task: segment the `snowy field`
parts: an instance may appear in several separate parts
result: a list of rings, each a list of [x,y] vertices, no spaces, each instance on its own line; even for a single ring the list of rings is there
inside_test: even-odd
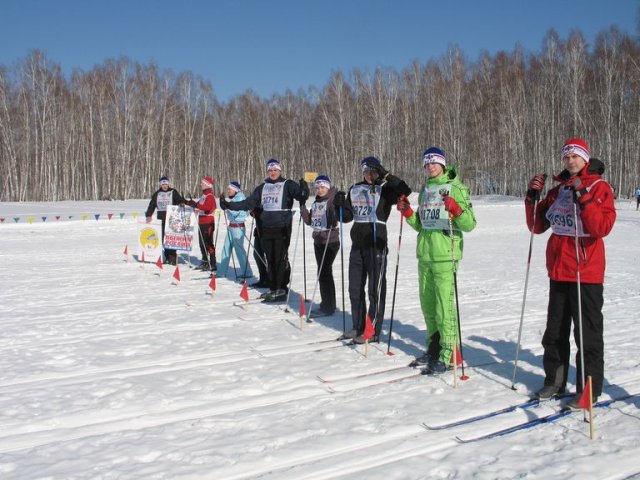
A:
[[[215,294],[209,295],[207,276],[181,263],[181,284],[172,284],[173,269],[140,264],[122,254],[126,244],[132,252],[136,239],[136,222],[130,213],[142,213],[148,201],[0,204],[0,323],[0,479],[351,479],[640,478],[640,397],[631,397],[596,410],[596,440],[591,440],[582,413],[500,437],[464,444],[459,442],[559,410],[557,401],[450,428],[429,431],[422,423],[435,426],[522,402],[543,382],[541,339],[545,322],[548,281],[543,261],[547,235],[535,237],[516,391],[510,389],[521,307],[529,239],[521,200],[502,197],[475,198],[478,227],[465,237],[465,255],[458,277],[466,373],[470,378],[453,389],[453,376],[425,377],[403,366],[424,349],[424,326],[417,295],[416,232],[404,226],[390,357],[386,352],[400,220],[395,209],[389,221],[390,241],[387,308],[383,333],[385,343],[370,345],[365,358],[364,346],[344,347],[334,340],[343,330],[342,312],[300,327],[297,311],[303,286],[302,239],[294,246],[299,223],[296,215],[290,254],[296,253],[289,313],[281,306],[256,303],[238,308],[240,285],[232,279],[218,279]],[[627,201],[619,201],[617,226],[606,240],[608,263],[605,284],[605,396],[640,393],[638,313],[640,309],[640,213]],[[310,231],[306,230],[307,297],[313,292],[315,263]],[[341,306],[339,255],[333,267]],[[220,251],[225,231],[222,226],[218,240]],[[346,226],[345,260],[350,247]]]

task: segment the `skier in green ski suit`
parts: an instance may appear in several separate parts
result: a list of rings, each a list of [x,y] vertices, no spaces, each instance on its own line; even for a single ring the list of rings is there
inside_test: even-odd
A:
[[[455,299],[454,270],[462,257],[463,245],[462,232],[469,232],[477,225],[470,200],[469,189],[459,180],[456,170],[453,166],[446,167],[445,151],[435,147],[430,147],[424,152],[423,165],[428,175],[425,186],[420,193],[418,211],[414,212],[405,196],[398,202],[397,207],[412,228],[419,232],[416,251],[418,262],[420,303],[427,329],[426,343],[427,347],[426,353],[413,362],[413,366],[426,366],[422,374],[440,374],[450,368],[454,343],[459,344]],[[453,257],[452,254],[452,235],[453,237]]]

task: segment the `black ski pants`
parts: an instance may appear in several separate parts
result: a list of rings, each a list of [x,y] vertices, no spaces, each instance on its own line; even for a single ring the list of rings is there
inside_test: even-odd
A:
[[[384,247],[383,249],[371,247],[351,249],[349,260],[349,294],[352,312],[353,327],[359,336],[364,333],[365,319],[367,312],[375,325],[375,335],[379,336],[381,332],[385,309],[386,289],[386,258],[388,249]],[[365,284],[368,288],[365,294]],[[367,309],[367,295],[369,304]]]
[[[321,302],[319,307],[323,312],[332,313],[336,310],[336,294],[334,278],[333,277],[332,266],[341,245],[336,242],[327,244],[314,244],[314,252],[318,267],[318,280],[320,288]]]
[[[544,349],[543,363],[545,372],[545,384],[565,388],[567,380],[570,356],[570,335],[572,319],[574,326],[574,338],[577,348],[576,358],[577,372],[576,384],[578,393],[582,392],[582,366],[581,362],[577,283],[550,280],[550,287],[547,322],[542,341]],[[585,378],[591,375],[593,384],[593,395],[597,398],[602,392],[604,369],[603,317],[602,313],[603,301],[603,284],[582,284],[580,289],[582,309],[582,322],[585,370]]]
[[[291,225],[283,227],[273,228],[263,227],[261,233],[262,247],[267,260],[268,269],[267,267],[268,280],[271,290],[283,289],[287,289],[290,278],[290,269],[288,256],[291,234]]]
[[[203,262],[207,262],[211,265],[215,264],[215,250],[213,236],[215,226],[212,222],[211,224],[199,224],[199,244],[201,252],[202,260]]]
[[[261,229],[256,226],[254,230],[254,246],[253,257],[257,265],[259,273],[259,283],[268,283],[268,273],[267,269],[266,260],[262,243]]]
[[[176,250],[173,249],[163,248],[166,262],[176,264],[177,254]],[[164,246],[165,227],[166,221],[166,216],[161,219],[161,226],[163,246]]]

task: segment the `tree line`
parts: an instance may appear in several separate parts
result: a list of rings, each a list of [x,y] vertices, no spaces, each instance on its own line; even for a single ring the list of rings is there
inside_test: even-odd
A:
[[[537,172],[556,173],[562,168],[559,151],[563,141],[576,135],[589,141],[592,155],[605,161],[607,179],[621,196],[629,196],[640,181],[640,42],[614,27],[598,35],[592,47],[578,30],[563,40],[552,30],[544,38],[540,52],[526,54],[520,47],[494,54],[484,53],[473,63],[456,47],[424,64],[416,61],[401,71],[379,68],[372,71],[333,72],[326,85],[262,98],[250,91],[224,102],[217,100],[210,82],[189,72],[160,71],[155,64],[143,65],[127,58],[109,59],[86,72],[79,70],[67,75],[41,51],[33,51],[12,66],[0,65],[0,201],[96,200],[146,198],[157,188],[158,176],[168,174],[178,191],[197,194],[199,178],[208,174],[218,183],[217,192],[233,179],[250,189],[263,180],[265,162],[274,156],[283,162],[285,176],[298,180],[306,170],[330,175],[337,186],[344,188],[360,178],[358,161],[371,154],[416,189],[423,182],[422,151],[431,144],[446,149],[448,162],[456,165],[473,194],[524,195],[529,178]]]

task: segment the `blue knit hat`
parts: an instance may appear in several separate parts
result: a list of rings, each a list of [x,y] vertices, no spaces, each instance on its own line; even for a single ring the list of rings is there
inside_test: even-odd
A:
[[[159,180],[159,184],[162,185],[164,184],[169,185],[169,178],[166,176],[161,176]]]
[[[436,163],[442,165],[444,168],[446,165],[445,153],[442,149],[435,147],[430,147],[424,152],[423,161],[423,167],[427,166],[427,165]]]
[[[380,161],[376,157],[370,156],[369,157],[365,157],[360,163],[362,172],[364,173],[366,171],[370,170],[370,167],[366,164],[370,164],[372,163],[378,166],[382,165],[381,164]]]
[[[268,160],[266,165],[266,169],[267,171],[274,170],[282,171],[282,168],[280,162],[276,159],[271,158],[273,159]]]
[[[235,191],[235,192],[239,192],[241,191],[241,187],[240,183],[236,181],[231,181],[227,187]]]
[[[331,181],[329,176],[324,175],[320,175],[316,177],[315,182],[315,188],[320,187],[331,188]]]

